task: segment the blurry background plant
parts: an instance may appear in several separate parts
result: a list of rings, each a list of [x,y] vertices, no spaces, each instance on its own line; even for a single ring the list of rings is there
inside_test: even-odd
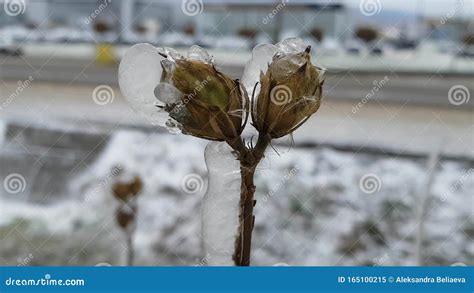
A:
[[[113,47],[110,42],[98,42],[96,46],[96,60],[97,64],[102,65],[111,65],[117,62],[116,61],[114,56]],[[94,30],[99,37],[100,40],[106,40],[111,33],[113,33],[114,26],[111,22],[104,19],[98,19],[100,18],[94,20]]]
[[[311,46],[305,46],[301,39],[287,39],[276,45],[265,44],[259,45],[254,49],[254,55],[244,73],[245,86],[241,86],[239,80],[233,80],[216,69],[211,56],[203,49],[197,46],[191,46],[187,58],[170,48],[155,48],[150,45],[140,44],[132,47],[122,60],[119,71],[119,83],[122,91],[134,107],[146,107],[143,113],[153,119],[153,115],[169,113],[169,118],[165,123],[168,127],[172,125],[187,134],[206,139],[226,142],[232,148],[240,162],[241,182],[239,224],[233,257],[235,264],[241,266],[248,266],[250,262],[251,240],[254,223],[253,208],[256,202],[254,198],[255,189],[254,177],[257,166],[264,156],[265,151],[271,140],[291,134],[319,109],[323,83],[320,69],[311,63]],[[256,142],[250,137],[241,136],[250,113],[252,118],[252,124],[258,132]],[[153,78],[145,80],[140,80],[148,69],[140,67],[159,63],[162,69],[154,68]],[[142,93],[154,87],[153,93],[157,100],[150,97],[151,92]],[[148,80],[152,84],[145,84]]]
[[[115,214],[116,222],[123,232],[124,232],[126,244],[126,251],[125,264],[131,267],[134,263],[134,253],[133,238],[136,227],[137,209],[137,202],[138,196],[143,187],[142,180],[137,176],[127,178],[123,176],[124,170],[120,168],[121,177],[118,173],[118,178],[112,187],[112,192],[119,205],[118,206]]]
[[[372,54],[379,55],[383,53],[382,49],[380,47],[376,46],[376,42],[380,37],[380,32],[375,28],[371,26],[362,26],[358,28],[357,28],[355,32],[355,36],[364,43],[368,50],[370,54]]]
[[[470,46],[474,46],[474,34],[469,34],[465,36],[463,40],[464,44]]]
[[[112,29],[112,25],[108,22],[105,20],[101,19],[97,19],[94,23],[94,29],[97,33],[102,34],[104,34],[111,31]]]
[[[319,42],[323,42],[324,32],[322,29],[318,28],[314,28],[310,30],[310,35]]]
[[[374,28],[370,26],[364,26],[357,28],[355,32],[355,36],[366,43],[370,43],[376,40],[379,36],[379,35],[378,31]]]

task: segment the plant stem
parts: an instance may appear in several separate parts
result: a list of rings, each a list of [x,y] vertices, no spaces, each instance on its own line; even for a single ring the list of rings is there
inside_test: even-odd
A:
[[[239,226],[239,231],[236,242],[234,257],[234,261],[237,266],[249,266],[250,264],[251,240],[254,223],[253,208],[256,202],[254,198],[255,187],[253,183],[253,179],[255,172],[255,166],[246,166],[245,163],[241,162],[241,176],[242,180],[241,187]]]
[[[131,231],[127,229],[125,230],[126,238],[127,253],[126,256],[126,266],[133,266],[134,261],[134,257],[133,238],[133,230]]]
[[[241,177],[241,192],[240,201],[239,228],[235,246],[235,251],[233,257],[236,266],[250,266],[251,241],[255,218],[253,214],[253,209],[256,203],[254,196],[255,191],[254,178],[256,168],[258,164],[264,156],[265,150],[270,140],[265,136],[259,136],[257,143],[254,148],[250,149],[246,148],[243,143],[235,143],[235,141],[229,143],[239,154]]]

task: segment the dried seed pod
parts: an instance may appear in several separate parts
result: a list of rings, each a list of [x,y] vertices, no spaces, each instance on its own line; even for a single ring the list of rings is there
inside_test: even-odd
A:
[[[311,63],[310,47],[308,45],[305,50],[297,53],[293,52],[286,53],[282,51],[278,51],[273,57],[266,72],[261,72],[260,81],[260,91],[255,100],[252,111],[253,124],[260,133],[266,134],[273,138],[278,138],[291,133],[301,125],[313,114],[320,108],[323,82],[320,69],[315,66]]]
[[[122,201],[126,202],[137,195],[142,189],[143,187],[143,183],[139,176],[135,176],[133,180],[129,182],[118,182],[114,184],[112,188],[113,194],[116,198]]]
[[[178,58],[162,60],[163,69],[162,82],[155,91],[157,98],[165,103],[164,109],[169,113],[170,117],[177,121],[183,133],[206,139],[221,141],[233,139],[240,135],[244,127],[243,121],[246,114],[247,96],[244,89],[240,85],[239,81],[231,79],[217,70],[212,63],[193,58]],[[169,99],[163,95],[170,95],[170,88],[162,84],[172,85],[176,90],[172,94],[180,93],[178,99]],[[194,48],[193,55],[198,49]]]
[[[121,208],[117,210],[116,215],[116,219],[117,223],[120,227],[124,229],[128,227],[130,223],[132,223],[134,220],[135,216],[133,212],[134,211],[128,211],[124,209]]]

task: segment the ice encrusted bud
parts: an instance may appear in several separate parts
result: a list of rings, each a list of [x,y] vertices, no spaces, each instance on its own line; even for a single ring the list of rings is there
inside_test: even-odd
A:
[[[272,138],[279,138],[291,133],[304,123],[307,119],[319,109],[321,100],[323,82],[320,69],[311,63],[310,47],[309,46],[299,52],[279,50],[274,54],[266,72],[261,71],[260,76],[260,91],[254,101],[252,112],[253,123],[256,129],[261,133],[268,135]]]
[[[146,119],[154,125],[163,126],[173,133],[181,132],[203,138],[221,141],[234,138],[240,134],[244,126],[242,122],[246,117],[248,104],[248,98],[239,81],[230,79],[215,68],[212,58],[205,50],[198,46],[191,46],[186,57],[171,48],[157,48],[149,44],[137,44],[128,49],[122,58],[119,68],[119,83],[121,91],[132,107],[138,111]]]
[[[162,61],[163,73],[161,82],[155,91],[155,96],[165,104],[162,108],[169,113],[170,117],[178,122],[178,126],[183,133],[210,140],[222,141],[234,139],[240,135],[244,127],[243,121],[246,113],[247,97],[245,90],[241,87],[239,81],[231,79],[219,71],[212,62],[194,57],[205,54],[199,50],[206,51],[194,45],[188,58],[180,57],[169,59],[166,53],[162,53],[166,59]],[[176,99],[170,99],[165,96],[170,94],[169,85],[176,89],[172,95],[177,95]]]

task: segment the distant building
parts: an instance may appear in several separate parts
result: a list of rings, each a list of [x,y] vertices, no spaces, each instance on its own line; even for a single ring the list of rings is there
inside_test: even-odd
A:
[[[347,20],[345,17],[345,6],[339,1],[288,1],[284,0],[276,1],[269,0],[265,1],[210,1],[204,1],[204,9],[197,22],[199,31],[205,34],[235,34],[244,29],[252,29],[264,32],[274,40],[278,40],[284,31],[297,31],[303,35],[310,35],[314,29],[320,30],[325,36],[334,37],[340,36],[344,33],[346,26],[344,25]]]
[[[346,30],[348,19],[346,15],[346,8],[342,1],[316,0],[311,1],[299,0],[187,0],[180,1],[162,0],[74,0],[25,0],[26,6],[25,13],[14,17],[10,17],[0,14],[0,25],[19,23],[24,23],[32,26],[53,27],[63,26],[81,30],[90,30],[93,23],[99,20],[106,22],[111,25],[116,33],[120,33],[119,40],[129,39],[134,40],[137,32],[153,27],[152,37],[156,33],[158,39],[160,34],[173,32],[177,32],[195,36],[224,36],[251,35],[255,31],[274,41],[278,40],[285,32],[302,37],[307,37],[316,33],[328,37],[339,38]],[[186,9],[198,9],[190,12]]]
[[[457,42],[463,39],[466,35],[469,32],[473,33],[474,25],[473,27],[474,22],[469,19],[449,18],[451,19],[441,19],[441,21],[438,19],[429,19],[425,20],[425,26],[427,29],[427,35],[429,39],[436,40],[440,40]]]

